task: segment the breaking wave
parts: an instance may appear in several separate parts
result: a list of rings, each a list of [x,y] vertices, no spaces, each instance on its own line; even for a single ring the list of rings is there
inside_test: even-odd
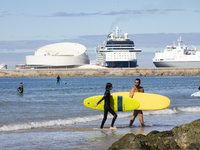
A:
[[[33,122],[27,123],[17,124],[5,125],[1,127],[0,128],[0,132],[5,132],[21,130],[25,130],[41,128],[49,127],[54,126],[58,126],[71,125],[79,123],[94,122],[92,121],[102,120],[103,116],[103,112],[101,115],[88,116],[84,117],[80,117],[64,119],[53,120],[37,122]],[[168,108],[163,110],[151,111],[144,111],[144,116],[153,115],[171,115],[183,113],[199,113],[200,111],[200,106],[194,106],[192,107],[176,107]],[[129,112],[117,112],[118,116],[118,118],[126,118],[132,116],[133,112],[131,111]],[[113,116],[109,114],[107,119],[111,119],[112,117]]]

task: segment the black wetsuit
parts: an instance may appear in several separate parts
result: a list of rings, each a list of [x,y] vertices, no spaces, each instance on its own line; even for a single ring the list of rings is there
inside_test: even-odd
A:
[[[101,128],[103,128],[104,124],[107,119],[108,112],[109,112],[113,115],[113,119],[111,125],[112,128],[117,117],[117,115],[110,107],[110,90],[106,90],[104,95],[101,100],[97,103],[97,105],[103,100],[105,99],[104,110],[104,117],[102,121],[100,129]]]
[[[23,93],[23,86],[21,84],[17,89],[18,92],[21,91],[20,93]]]
[[[57,83],[61,82],[60,81],[60,77],[58,75],[57,79]]]

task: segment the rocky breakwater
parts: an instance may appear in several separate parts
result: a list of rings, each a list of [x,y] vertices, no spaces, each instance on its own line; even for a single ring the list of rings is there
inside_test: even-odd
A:
[[[174,127],[172,130],[168,131],[158,132],[160,131],[153,131],[147,134],[146,136],[141,134],[136,135],[131,133],[124,136],[112,145],[109,149],[113,150],[122,149],[132,149],[153,150],[158,150],[179,149],[190,149],[199,150],[200,148],[200,119],[198,119],[189,124],[184,124],[179,127]]]
[[[176,68],[172,67],[170,68],[166,67],[164,68],[114,68],[94,69],[90,68],[86,69],[77,69],[79,68],[74,69],[70,68],[62,69],[4,69],[0,70],[0,77],[56,77],[59,75],[62,77],[103,77],[110,76],[114,77],[125,76],[199,76],[200,74],[200,67],[196,68],[197,67],[191,68]]]

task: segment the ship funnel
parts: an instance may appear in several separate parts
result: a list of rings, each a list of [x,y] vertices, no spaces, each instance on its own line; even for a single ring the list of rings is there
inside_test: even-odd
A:
[[[125,39],[128,39],[128,33],[125,33],[124,36]]]
[[[114,38],[114,34],[112,32],[110,35],[111,40],[112,39]]]

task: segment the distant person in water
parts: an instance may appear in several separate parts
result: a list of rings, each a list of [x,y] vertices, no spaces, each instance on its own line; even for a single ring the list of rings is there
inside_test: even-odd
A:
[[[135,86],[131,88],[133,89],[130,90],[130,94],[129,97],[133,98],[135,92],[144,92],[144,88],[140,86],[140,79],[136,78],[138,79],[135,79]],[[133,123],[138,114],[139,114],[139,119],[142,126],[144,126],[143,118],[143,114],[142,110],[134,110],[133,115],[131,118],[129,126],[132,126]]]
[[[198,90],[200,90],[200,86],[199,85]]]
[[[114,123],[117,117],[117,114],[111,109],[110,104],[110,90],[114,89],[113,88],[111,83],[107,83],[106,86],[106,90],[104,95],[98,103],[93,105],[94,107],[98,107],[96,106],[103,100],[105,100],[104,107],[104,117],[101,124],[100,128],[102,129],[104,125],[104,124],[107,119],[108,112],[110,112],[113,116],[113,117],[110,129],[117,129],[113,127],[114,125]]]
[[[18,86],[17,90],[19,93],[23,93],[23,86],[21,81],[19,88]]]
[[[60,83],[60,79],[59,74],[57,78],[57,83]]]

